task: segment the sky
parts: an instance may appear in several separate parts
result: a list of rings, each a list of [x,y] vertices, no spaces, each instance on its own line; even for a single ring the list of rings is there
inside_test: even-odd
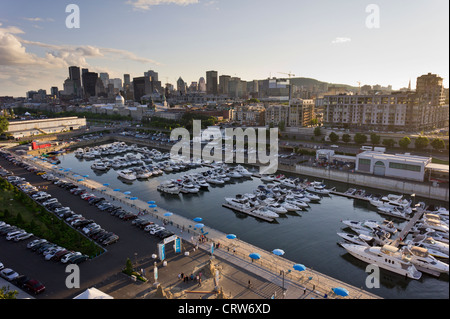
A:
[[[414,89],[417,77],[431,72],[444,78],[444,87],[449,88],[449,0],[319,0],[68,0],[0,0],[0,96],[24,96],[28,90],[47,89],[56,86],[62,91],[64,81],[68,76],[68,67],[74,65],[96,72],[107,72],[111,78],[122,78],[125,73],[137,78],[150,69],[158,72],[160,82],[175,84],[179,77],[189,84],[206,76],[206,71],[213,70],[248,81],[273,77],[287,77],[287,73],[331,83],[341,83],[355,86],[367,84],[391,85],[395,89],[407,87],[410,80]],[[79,10],[79,28],[69,28],[65,21],[76,13],[66,9],[69,4],[75,4]]]

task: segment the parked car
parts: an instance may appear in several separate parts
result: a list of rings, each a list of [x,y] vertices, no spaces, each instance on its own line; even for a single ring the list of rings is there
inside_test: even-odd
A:
[[[114,243],[118,241],[119,240],[119,236],[117,235],[113,235],[108,237],[101,243],[106,246],[107,245],[113,244]]]
[[[83,262],[87,260],[88,258],[89,260],[89,256],[81,254],[82,255],[78,255],[69,259],[69,263],[74,264],[78,264]]]
[[[4,265],[1,261],[0,263],[0,269],[1,271],[4,267]]]
[[[70,259],[77,255],[81,255],[81,253],[79,252],[72,252],[70,253],[65,255],[61,258],[61,262],[64,263],[68,263]]]
[[[45,291],[45,286],[40,282],[34,279],[33,279],[26,281],[22,287],[36,294],[43,293],[41,292]]]
[[[10,268],[5,268],[0,271],[0,276],[8,280],[9,281],[11,281],[19,276],[19,274],[12,269]]]
[[[14,238],[14,241],[18,242],[19,241],[27,239],[33,236],[33,234],[31,233],[26,233],[19,235]]]

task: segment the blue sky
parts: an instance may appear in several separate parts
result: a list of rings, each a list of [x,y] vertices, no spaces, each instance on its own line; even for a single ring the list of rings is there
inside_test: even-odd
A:
[[[449,82],[449,4],[447,0],[376,1],[348,0],[333,1],[277,0],[72,0],[68,2],[57,0],[1,0],[0,5],[0,95],[23,96],[26,91],[57,86],[61,89],[63,82],[68,75],[67,67],[75,64],[97,72],[108,72],[110,76],[123,78],[123,73],[130,73],[133,78],[148,70],[158,71],[161,81],[175,83],[180,76],[187,82],[196,81],[210,70],[248,80],[263,79],[271,76],[284,77],[280,72],[291,72],[300,77],[308,77],[328,82],[356,85],[359,80],[363,84],[391,85],[396,89],[406,87],[410,79],[414,88],[417,76],[431,72],[443,76],[445,88]],[[80,7],[80,29],[68,29],[65,24],[68,14],[64,11],[70,2]],[[380,28],[368,28],[365,21],[371,13],[365,12],[368,4],[376,4],[380,11]]]

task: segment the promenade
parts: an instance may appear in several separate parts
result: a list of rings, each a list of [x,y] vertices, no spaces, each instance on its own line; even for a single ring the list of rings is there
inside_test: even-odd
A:
[[[194,226],[198,223],[178,215],[174,211],[171,216],[165,216],[167,210],[158,206],[150,208],[148,202],[138,199],[134,199],[130,196],[114,190],[93,180],[85,178],[80,182],[76,176],[76,172],[66,171],[38,159],[28,158],[34,164],[42,167],[56,175],[88,188],[95,194],[113,202],[117,204],[118,202],[130,211],[157,224],[164,224],[166,228],[181,238],[184,243],[189,243],[205,253],[210,254],[212,244],[215,248],[212,257],[212,261],[221,260],[265,279],[277,286],[285,299],[315,298],[378,299],[381,298],[360,288],[352,286],[316,271],[306,266],[306,270],[302,271],[295,270],[292,266],[298,262],[291,261],[243,241],[238,238],[234,239],[227,238],[227,234],[211,228],[206,225],[200,229]],[[349,293],[347,297],[336,296],[331,289],[337,287],[345,288]],[[254,260],[248,256],[252,253],[258,253],[262,258]],[[235,298],[231,287],[228,297]],[[202,237],[206,237],[204,241],[198,241]]]

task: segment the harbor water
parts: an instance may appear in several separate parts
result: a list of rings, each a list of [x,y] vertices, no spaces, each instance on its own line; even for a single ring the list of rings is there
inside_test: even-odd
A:
[[[251,193],[264,183],[257,177],[238,179],[220,186],[211,185],[208,190],[202,190],[196,194],[169,195],[159,192],[156,188],[163,181],[177,178],[186,174],[209,170],[208,166],[181,172],[164,174],[160,176],[131,182],[126,182],[118,178],[117,171],[111,168],[108,172],[93,171],[90,166],[94,162],[76,158],[73,152],[58,157],[61,162],[58,166],[62,168],[70,168],[72,172],[83,175],[102,184],[108,183],[110,188],[124,192],[129,191],[134,196],[144,201],[155,201],[157,206],[190,219],[201,217],[205,225],[222,232],[235,234],[242,240],[268,251],[279,249],[285,250],[284,258],[306,266],[327,275],[357,287],[361,287],[374,294],[386,299],[449,299],[449,275],[442,275],[438,278],[424,273],[420,280],[407,279],[402,276],[381,269],[380,288],[366,288],[366,279],[370,272],[366,272],[367,264],[351,256],[345,249],[337,244],[343,240],[336,233],[348,230],[341,221],[348,219],[359,221],[370,219],[381,221],[385,219],[393,220],[397,228],[402,228],[406,221],[381,215],[366,201],[351,199],[336,195],[324,196],[319,203],[310,203],[310,207],[302,211],[284,214],[271,223],[222,207],[226,197],[233,197],[239,194]],[[355,186],[325,180],[326,188],[335,187],[337,191],[345,192],[350,187],[359,188]],[[416,202],[423,201],[427,204],[447,205],[449,203],[433,202],[415,197]],[[382,190],[365,190],[371,193],[386,194]],[[305,179],[314,180],[312,177],[300,176]]]

